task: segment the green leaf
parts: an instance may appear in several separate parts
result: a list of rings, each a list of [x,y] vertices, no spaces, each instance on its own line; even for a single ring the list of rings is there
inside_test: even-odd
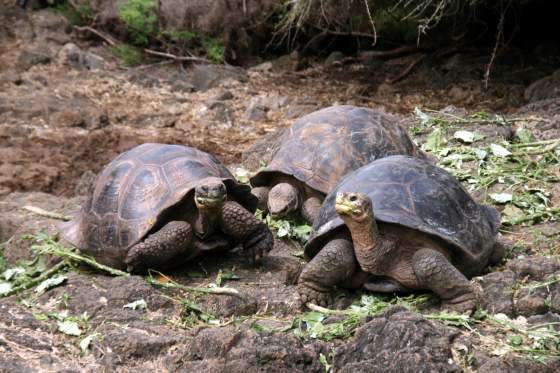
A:
[[[500,145],[492,143],[490,146],[491,151],[495,156],[502,157],[506,157],[512,154],[511,152],[504,147]]]
[[[524,215],[523,210],[522,210],[515,206],[510,204],[509,204],[502,210],[502,215],[508,219],[504,219],[508,221],[514,220],[520,218]]]
[[[432,118],[428,115],[423,112],[420,108],[416,107],[414,109],[414,113],[417,118],[422,126],[427,127],[429,126],[432,120]]]
[[[503,204],[508,203],[506,202],[511,202],[513,198],[513,195],[510,193],[492,193],[489,195],[492,200],[498,203]]]
[[[523,342],[523,340],[521,336],[517,335],[509,335],[507,339],[508,344],[512,345],[513,346],[520,346]]]
[[[45,291],[53,287],[57,286],[61,284],[65,281],[67,280],[67,276],[65,276],[59,275],[61,276],[56,276],[49,279],[45,280],[38,285],[34,291],[40,294],[44,293]]]
[[[79,344],[81,352],[84,354],[89,350],[89,347],[92,341],[100,335],[99,333],[94,333],[92,334],[91,334],[82,339]]]
[[[249,180],[250,172],[246,169],[239,167],[235,169],[235,177],[240,183],[247,184],[249,183]]]
[[[471,143],[475,141],[475,134],[472,132],[463,130],[459,130],[454,133],[453,137],[456,139],[460,140],[465,143]]]
[[[14,268],[10,268],[6,270],[2,273],[2,278],[3,276],[6,281],[9,281],[13,278],[18,277],[16,276],[25,273],[25,269],[20,267],[16,267]]]
[[[483,160],[487,158],[488,152],[482,149],[477,148],[473,148],[475,149],[472,149],[476,156],[479,160]]]
[[[75,321],[66,320],[64,321],[58,321],[58,330],[63,333],[68,335],[75,336],[80,336],[82,333],[78,325]]]
[[[515,138],[521,143],[528,143],[533,141],[534,137],[533,133],[529,130],[523,127],[519,127],[515,132]]]
[[[0,296],[1,296],[8,293],[12,288],[12,284],[11,284],[7,282],[0,282]]]
[[[145,309],[147,308],[147,304],[145,300],[144,299],[141,299],[137,300],[128,304],[124,305],[123,308],[128,308],[134,310]]]
[[[422,148],[427,151],[435,152],[441,149],[445,143],[446,142],[443,135],[443,131],[440,127],[436,128],[427,136],[426,141]]]

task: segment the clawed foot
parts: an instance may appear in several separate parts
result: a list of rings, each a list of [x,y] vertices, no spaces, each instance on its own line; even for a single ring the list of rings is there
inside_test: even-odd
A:
[[[262,234],[256,236],[256,238],[251,242],[245,242],[243,252],[249,263],[256,266],[261,264],[265,256],[270,252],[274,245],[274,241],[272,233],[267,228],[262,231]]]
[[[471,314],[475,308],[477,304],[477,297],[475,292],[471,292],[473,293],[468,293],[460,296],[453,299],[447,300],[442,300],[442,308],[448,311],[457,313],[462,314],[464,313]]]
[[[299,294],[300,302],[300,308],[305,309],[307,304],[310,303],[315,304],[322,307],[327,307],[333,304],[333,300],[332,296],[330,292],[324,292],[318,291],[307,286],[302,284],[298,284],[297,289]]]

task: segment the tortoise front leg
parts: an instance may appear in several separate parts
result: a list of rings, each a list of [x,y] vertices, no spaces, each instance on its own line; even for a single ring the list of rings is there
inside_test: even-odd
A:
[[[131,247],[125,259],[125,263],[129,272],[138,272],[143,271],[150,267],[156,267],[166,263],[186,250],[191,242],[193,237],[193,233],[191,225],[184,221],[171,221],[165,225],[158,231],[150,235],[141,242]]]
[[[301,209],[301,213],[303,217],[308,223],[312,225],[319,214],[320,209],[322,204],[322,199],[317,196],[311,196],[305,200],[303,204]]]
[[[299,277],[297,288],[303,305],[309,302],[317,304],[321,306],[327,306],[332,303],[332,295],[331,293],[335,285],[344,285],[356,271],[357,267],[357,262],[353,250],[352,242],[344,238],[334,239],[327,243],[315,257],[304,267]]]
[[[471,311],[476,306],[477,298],[477,294],[467,278],[455,267],[451,264],[443,254],[438,251],[430,249],[420,249],[413,255],[412,262],[412,267],[420,285],[433,291],[442,299],[444,307],[453,311],[460,312]]]
[[[255,264],[259,263],[264,257],[273,247],[274,241],[273,236],[266,224],[257,218],[238,203],[233,201],[227,201],[222,208],[220,219],[220,224],[224,233],[233,237],[236,241],[241,243],[243,247],[245,255]]]

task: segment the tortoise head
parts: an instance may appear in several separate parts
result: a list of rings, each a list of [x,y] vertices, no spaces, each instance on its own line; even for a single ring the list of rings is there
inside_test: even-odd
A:
[[[194,197],[197,208],[202,209],[212,209],[221,207],[226,200],[227,196],[227,190],[225,184],[218,178],[208,177],[210,178],[203,179],[199,185],[195,187],[195,192]]]
[[[349,221],[360,223],[374,218],[373,207],[371,199],[365,194],[353,192],[338,192],[336,196],[335,208],[340,217],[346,222]]]
[[[278,218],[283,217],[297,210],[299,206],[299,194],[297,188],[288,183],[277,183],[270,191],[268,195],[268,200],[267,204],[269,212],[273,218]]]

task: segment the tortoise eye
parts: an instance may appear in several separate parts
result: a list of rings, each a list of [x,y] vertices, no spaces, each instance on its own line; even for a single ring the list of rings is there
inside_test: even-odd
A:
[[[356,195],[351,195],[349,199],[352,203],[353,202],[357,201],[357,199],[358,199]]]

